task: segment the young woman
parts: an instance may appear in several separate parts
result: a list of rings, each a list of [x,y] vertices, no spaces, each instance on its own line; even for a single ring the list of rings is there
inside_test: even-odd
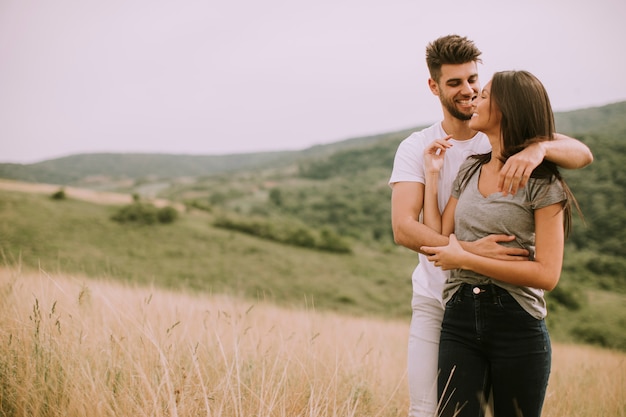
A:
[[[476,100],[470,127],[487,134],[492,148],[491,153],[469,157],[463,164],[453,186],[452,196],[441,216],[437,206],[437,190],[438,174],[450,144],[445,140],[434,141],[424,152],[424,162],[427,170],[424,205],[424,223],[435,230],[450,237],[447,247],[421,247],[435,265],[451,271],[443,296],[446,306],[440,339],[438,388],[441,416],[479,416],[491,391],[495,417],[540,417],[551,365],[551,346],[544,320],[547,312],[543,291],[555,288],[560,277],[565,237],[569,231],[571,219],[571,205],[575,200],[554,163],[545,161],[534,170],[526,186],[514,193],[498,189],[497,174],[508,158],[536,141],[537,137],[554,138],[554,118],[547,93],[539,80],[527,71],[506,71],[495,74]],[[478,256],[463,250],[457,240],[474,241],[491,234],[515,235],[517,239],[501,244],[527,249],[531,255],[516,261],[506,261]]]

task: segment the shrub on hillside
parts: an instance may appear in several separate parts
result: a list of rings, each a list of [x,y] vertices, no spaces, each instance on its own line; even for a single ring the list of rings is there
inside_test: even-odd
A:
[[[157,211],[156,207],[152,205],[135,202],[135,203],[121,207],[111,218],[120,223],[134,223],[150,225],[157,222]]]
[[[170,206],[166,206],[161,208],[157,210],[157,218],[160,223],[173,223],[178,217],[178,211],[174,208]]]
[[[273,219],[258,217],[248,217],[238,216],[231,214],[221,214],[214,220],[213,225],[217,227],[234,230],[262,238],[295,246],[303,247],[339,253],[351,253],[352,250],[348,242],[331,229],[325,227],[318,231],[298,222],[290,221],[283,219]]]
[[[204,201],[199,199],[189,199],[184,201],[184,203],[187,209],[196,209],[204,211],[210,213],[213,211],[213,207],[208,201]]]
[[[347,253],[351,252],[351,248],[343,238],[331,229],[327,227],[322,227],[320,234],[320,239],[319,248],[332,252]]]
[[[585,295],[579,286],[567,284],[569,283],[561,282],[552,291],[545,293],[549,303],[557,303],[562,306],[571,311],[579,310],[586,304]]]
[[[174,207],[168,207],[158,208],[151,204],[148,204],[137,202],[132,203],[132,204],[121,207],[111,218],[113,220],[120,223],[134,223],[147,225],[151,225],[157,223],[173,223],[178,217],[178,213]]]
[[[590,321],[577,324],[572,330],[572,334],[579,342],[596,345],[611,349],[626,350],[626,337],[623,330],[626,323],[606,323],[602,326],[598,325],[599,320],[590,320]]]
[[[54,200],[62,200],[66,199],[66,194],[64,188],[60,188],[59,190],[53,193],[50,197]]]

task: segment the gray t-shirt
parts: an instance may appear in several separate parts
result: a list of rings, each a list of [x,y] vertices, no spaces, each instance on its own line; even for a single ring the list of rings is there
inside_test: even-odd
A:
[[[526,186],[513,195],[503,196],[500,192],[484,197],[478,189],[478,180],[480,173],[480,168],[475,171],[463,190],[459,189],[465,174],[477,160],[470,158],[462,164],[457,177],[453,185],[452,196],[458,199],[455,214],[455,234],[460,241],[475,241],[491,234],[504,234],[517,236],[515,241],[501,243],[507,246],[524,248],[530,251],[532,260],[535,247],[535,231],[534,210],[564,201],[567,197],[560,181],[545,179],[530,178]],[[444,288],[444,302],[448,301],[461,284],[494,284],[507,290],[529,314],[538,319],[544,318],[547,313],[543,290],[529,287],[518,286],[499,281],[472,271],[457,269],[453,270]]]

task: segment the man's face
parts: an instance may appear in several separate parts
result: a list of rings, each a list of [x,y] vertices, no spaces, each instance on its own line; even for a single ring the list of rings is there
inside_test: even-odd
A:
[[[477,96],[480,89],[477,70],[477,65],[474,61],[462,64],[455,65],[449,64],[444,64],[441,68],[441,76],[438,83],[431,79],[429,83],[432,92],[439,97],[443,107],[452,117],[465,121],[470,119],[473,111],[472,102]]]

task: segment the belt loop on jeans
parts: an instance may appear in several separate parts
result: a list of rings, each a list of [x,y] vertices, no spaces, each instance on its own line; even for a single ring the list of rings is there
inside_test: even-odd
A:
[[[489,288],[490,287],[493,304],[499,304],[499,295],[497,291],[496,286],[493,284],[489,284]]]
[[[462,301],[464,296],[464,290],[467,284],[462,284],[458,291],[456,292],[455,297],[458,302]]]

